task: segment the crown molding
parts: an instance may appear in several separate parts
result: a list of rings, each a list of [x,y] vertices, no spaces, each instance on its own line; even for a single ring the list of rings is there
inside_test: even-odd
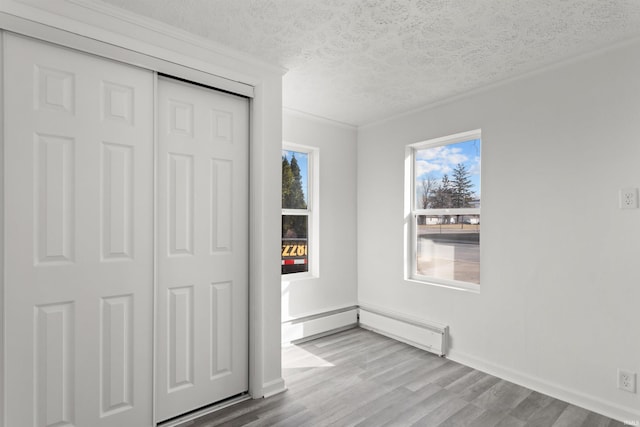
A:
[[[305,119],[332,126],[355,131],[358,127],[355,125],[343,122],[338,121],[324,117],[298,110],[288,107],[283,107],[283,111],[284,115],[288,115],[293,117],[297,117]]]

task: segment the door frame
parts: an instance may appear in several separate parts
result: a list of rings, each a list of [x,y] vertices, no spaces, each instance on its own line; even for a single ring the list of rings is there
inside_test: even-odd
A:
[[[4,388],[5,376],[5,349],[4,300],[4,279],[5,275],[4,270],[5,259],[4,254],[5,239],[4,232],[4,206],[5,208],[4,198],[4,116],[4,31],[0,31],[0,164],[3,172],[0,175],[0,414],[6,414],[5,405],[5,392]],[[0,416],[0,427],[5,427],[5,416]]]
[[[279,168],[282,134],[282,78],[283,70],[223,49],[213,51],[204,39],[189,37],[168,26],[150,24],[132,14],[126,17],[113,15],[116,9],[92,4],[90,0],[62,0],[48,4],[57,14],[27,5],[23,1],[5,0],[0,6],[0,56],[4,42],[3,31],[9,31],[106,58],[235,93],[249,97],[249,338],[249,393],[253,398],[268,397],[286,390],[281,372],[280,337],[280,272],[279,253],[280,187],[266,184],[280,180]],[[0,173],[0,413],[5,413],[4,315],[4,181]],[[152,39],[162,30],[183,50],[159,51],[161,40],[155,45],[115,32],[124,25],[130,26],[133,20],[137,33]],[[0,83],[0,164],[4,163],[4,97]],[[93,13],[108,23],[97,29],[77,18],[92,18],[84,8],[94,7]],[[205,62],[197,59],[203,49],[209,49],[209,56]],[[222,58],[234,62],[228,68],[223,65]],[[5,427],[4,417],[0,417],[0,427]],[[154,300],[154,326],[157,308]],[[0,67],[0,79],[5,80]],[[154,266],[154,293],[156,292]],[[154,377],[156,373],[154,350]],[[156,340],[154,327],[154,349]],[[105,30],[107,24],[112,28]]]

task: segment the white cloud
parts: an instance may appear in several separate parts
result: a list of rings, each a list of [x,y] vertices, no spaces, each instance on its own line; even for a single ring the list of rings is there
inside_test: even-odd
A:
[[[416,176],[428,175],[429,173],[436,172],[441,172],[441,165],[423,160],[417,160],[415,165],[416,169]]]
[[[469,159],[462,151],[459,147],[440,146],[421,150],[418,150],[416,156],[416,176],[421,177],[435,171],[438,176],[445,174],[450,174],[455,166],[460,163],[466,163]]]

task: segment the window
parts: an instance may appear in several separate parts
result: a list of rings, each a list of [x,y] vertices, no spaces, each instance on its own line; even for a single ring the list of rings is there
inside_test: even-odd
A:
[[[314,150],[295,145],[285,144],[282,154],[282,240],[281,271],[282,275],[301,273],[317,272],[317,255],[313,252],[317,250],[317,239],[314,238],[315,220],[314,210],[317,199],[317,194],[313,186],[317,180],[313,179],[314,163],[317,159],[317,154]]]
[[[465,289],[480,289],[480,262],[481,192],[480,177],[481,155],[481,136],[478,130],[410,145],[406,151],[411,160],[407,191],[410,207],[408,230],[409,260],[407,264],[410,279]]]

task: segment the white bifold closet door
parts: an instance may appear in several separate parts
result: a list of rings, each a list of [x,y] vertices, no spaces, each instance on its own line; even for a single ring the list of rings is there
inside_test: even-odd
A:
[[[156,414],[159,422],[248,390],[248,147],[248,99],[165,78],[158,80],[158,136],[157,171],[158,176],[157,307],[157,332]]]
[[[91,426],[148,426],[152,425],[153,273],[153,73],[104,59],[4,33],[5,220],[5,353],[6,426]]]

